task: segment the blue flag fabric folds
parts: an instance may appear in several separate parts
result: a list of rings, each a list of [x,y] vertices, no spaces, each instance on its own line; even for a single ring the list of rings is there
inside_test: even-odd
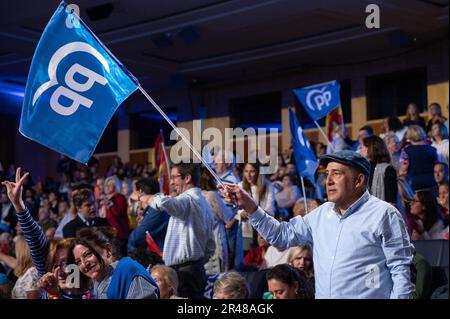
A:
[[[302,104],[309,115],[313,120],[317,120],[323,117],[334,109],[340,105],[340,85],[338,81],[332,81],[298,89],[292,90]]]
[[[318,161],[307,138],[304,134],[302,129],[294,112],[290,107],[289,110],[289,119],[291,136],[291,140],[293,148],[294,155],[297,167],[300,175],[305,178],[309,178],[311,182],[315,183],[314,175],[316,170],[318,166]]]
[[[115,111],[124,100],[136,90],[139,84],[133,76],[106,48],[84,23],[75,15],[71,12],[66,3],[62,2],[57,9],[46,27],[35,51],[28,78],[22,111],[19,131],[26,137],[33,140],[82,163],[87,163],[92,155],[103,132]]]

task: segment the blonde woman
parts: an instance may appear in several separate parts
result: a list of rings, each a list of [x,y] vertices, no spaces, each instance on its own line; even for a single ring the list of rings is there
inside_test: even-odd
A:
[[[29,247],[23,236],[20,236],[16,242],[15,246],[16,264],[14,268],[14,273],[18,278],[13,288],[11,295],[11,299],[40,299],[40,291],[37,286],[37,282],[39,278],[38,273],[36,269],[33,265]]]
[[[288,257],[288,263],[294,267],[300,270],[306,277],[310,281],[314,282],[314,268],[313,264],[312,251],[309,246],[305,245],[306,246],[297,246],[290,249]]]

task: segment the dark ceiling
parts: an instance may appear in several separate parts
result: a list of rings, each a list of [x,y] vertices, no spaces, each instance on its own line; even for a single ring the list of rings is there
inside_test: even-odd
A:
[[[394,0],[378,1],[338,0],[334,1],[272,0],[168,0],[164,1],[120,0],[71,1],[80,6],[82,18],[114,54],[146,85],[161,89],[182,83],[195,83],[205,85],[219,84],[246,78],[265,77],[302,68],[306,66],[343,64],[380,58],[400,53],[448,37],[448,0]],[[59,3],[57,0],[21,1],[0,0],[0,88],[19,86],[24,87],[32,55],[44,28]],[[366,6],[369,2],[378,4],[381,11],[381,29],[369,29],[365,28]]]

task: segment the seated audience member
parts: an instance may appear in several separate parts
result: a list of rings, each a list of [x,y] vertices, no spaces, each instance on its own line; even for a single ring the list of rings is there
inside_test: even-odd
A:
[[[314,268],[313,264],[312,251],[309,246],[305,245],[306,246],[299,246],[291,248],[289,252],[288,259],[288,263],[299,270],[303,273],[310,283],[313,288],[314,286]]]
[[[448,181],[448,165],[442,162],[437,162],[434,166],[434,178],[437,184],[438,184],[444,181]]]
[[[407,107],[407,110],[405,120],[403,121],[403,125],[406,126],[417,125],[424,129],[425,129],[425,122],[424,118],[420,116],[420,113],[418,107],[416,103],[409,103]]]
[[[63,238],[75,238],[78,230],[89,227],[94,227],[109,226],[109,224],[105,218],[97,217],[97,212],[95,206],[95,200],[92,192],[88,189],[80,189],[72,192],[73,203],[75,208],[77,212],[77,216],[72,220],[66,224],[66,225],[63,229]]]
[[[41,294],[37,285],[38,277],[38,273],[36,269],[33,264],[29,247],[24,237],[19,237],[15,244],[15,249],[16,261],[14,269],[14,274],[18,278],[12,290],[11,297],[13,299],[40,299]]]
[[[449,139],[447,128],[441,123],[436,123],[432,125],[431,136],[433,140],[432,147],[436,148],[438,156],[440,161],[446,163],[448,166],[449,162],[449,142],[448,137]]]
[[[177,296],[178,292],[178,277],[176,271],[170,267],[161,264],[157,264],[151,268],[150,274],[157,284],[159,288],[160,294],[160,299],[184,299]]]
[[[410,211],[413,216],[413,231],[411,236],[411,240],[443,239],[444,224],[440,218],[440,214],[437,201],[433,194],[428,190],[418,190],[415,194],[411,202],[411,206]]]
[[[439,103],[431,103],[428,108],[430,117],[426,127],[426,132],[430,134],[431,134],[432,128],[433,125],[438,123],[441,124],[445,124],[445,123],[447,119],[442,115],[442,111],[441,107]]]
[[[443,234],[444,239],[449,239],[449,183],[448,181],[444,181],[439,184],[439,196],[437,200],[440,206],[445,227]]]
[[[235,271],[230,271],[232,272],[227,272],[219,276],[218,280],[214,284],[214,299],[248,299],[250,293],[248,285],[244,277]]]
[[[269,270],[266,275],[268,283],[269,293],[265,293],[264,296],[267,299],[314,299],[314,293],[312,288],[300,271],[292,266],[287,264],[281,264]]]
[[[279,213],[280,213],[279,219],[286,220],[290,219],[293,214],[292,209],[296,202],[301,196],[299,189],[295,184],[294,180],[294,176],[288,174],[284,174],[282,178],[282,189],[280,192],[276,193],[275,198]]]
[[[249,270],[254,270],[263,269],[267,268],[266,262],[264,257],[266,252],[269,247],[269,245],[262,236],[261,237],[258,233],[257,238],[258,246],[250,249],[244,258],[244,263],[248,271]]]
[[[54,237],[57,238],[63,238],[63,229],[67,223],[76,218],[77,214],[76,209],[75,211],[74,207],[69,207],[68,202],[65,200],[59,202],[58,207],[58,213],[62,218],[62,219],[58,225],[57,229],[56,229]]]

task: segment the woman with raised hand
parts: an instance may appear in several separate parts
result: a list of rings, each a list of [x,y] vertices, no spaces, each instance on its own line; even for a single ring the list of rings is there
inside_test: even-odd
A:
[[[32,217],[28,209],[22,200],[23,184],[29,173],[25,173],[21,178],[20,173],[21,169],[17,167],[15,179],[15,182],[5,181],[1,183],[6,186],[8,196],[16,211],[19,224],[30,249],[31,258],[40,278],[37,284],[39,288],[48,292],[42,295],[43,298],[61,299],[68,299],[89,298],[89,291],[90,281],[86,278],[80,275],[80,288],[72,288],[66,287],[66,279],[68,275],[66,272],[67,258],[67,254],[70,240],[56,240],[48,241],[42,229]]]

